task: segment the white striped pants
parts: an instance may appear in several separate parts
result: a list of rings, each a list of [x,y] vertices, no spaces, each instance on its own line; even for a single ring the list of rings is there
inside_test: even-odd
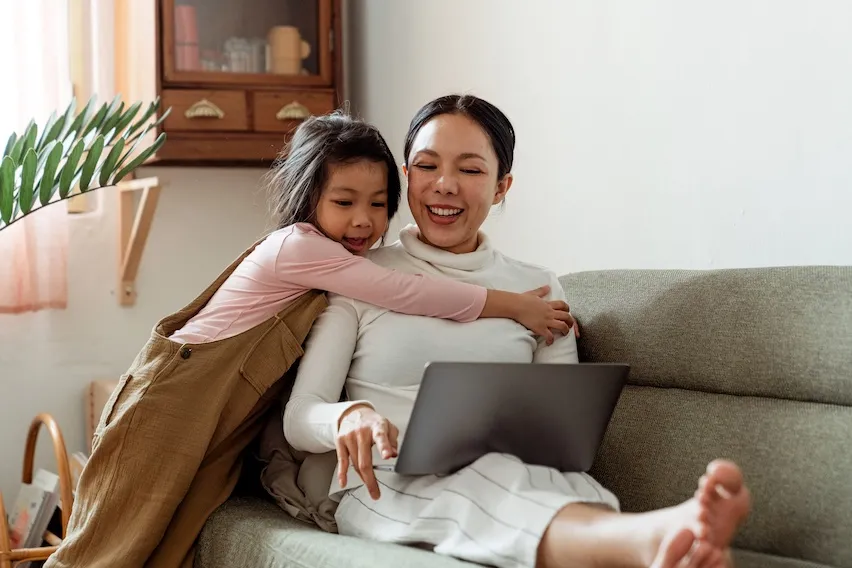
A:
[[[534,567],[539,542],[556,513],[570,503],[603,504],[617,511],[620,507],[617,498],[585,473],[561,473],[551,468],[524,464],[514,456],[492,453],[451,475],[410,477],[382,471],[375,472],[381,492],[380,500],[373,501],[364,485],[345,491],[335,516],[339,533],[385,542],[432,545],[435,552],[468,561],[501,568]]]

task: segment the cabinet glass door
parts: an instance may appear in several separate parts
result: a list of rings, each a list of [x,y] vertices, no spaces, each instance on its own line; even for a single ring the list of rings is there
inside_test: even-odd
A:
[[[165,80],[169,83],[203,83],[297,85],[322,85],[331,83],[333,73],[331,60],[332,24],[331,0],[161,0],[162,50]]]

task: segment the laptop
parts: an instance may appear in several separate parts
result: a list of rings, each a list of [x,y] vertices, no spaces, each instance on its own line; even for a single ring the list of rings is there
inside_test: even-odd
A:
[[[552,364],[510,363],[436,362],[427,364],[408,427],[395,464],[374,465],[375,469],[406,475],[450,474],[468,465],[487,453],[495,452],[512,454],[528,464],[548,466],[563,472],[587,472],[591,467],[629,373],[629,365],[612,363]]]

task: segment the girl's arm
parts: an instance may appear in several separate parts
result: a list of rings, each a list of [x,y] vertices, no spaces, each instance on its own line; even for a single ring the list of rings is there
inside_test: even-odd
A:
[[[567,329],[566,321],[572,321],[566,310],[557,309],[539,297],[548,292],[544,289],[537,294],[521,294],[497,290],[489,290],[479,286],[447,279],[406,273],[380,266],[366,258],[351,254],[341,244],[326,237],[320,233],[295,227],[283,242],[274,268],[281,279],[306,288],[323,290],[366,302],[403,314],[427,316],[466,322],[483,317],[500,317],[512,319],[551,341],[550,329]]]

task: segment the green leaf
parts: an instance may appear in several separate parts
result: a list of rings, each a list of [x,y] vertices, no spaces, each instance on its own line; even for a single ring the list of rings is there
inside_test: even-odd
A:
[[[70,130],[69,127],[73,124],[73,120],[77,110],[77,104],[76,97],[72,97],[72,98],[64,113],[62,120],[63,127],[57,134],[57,138],[62,141],[64,140]]]
[[[142,102],[136,102],[127,109],[121,116],[114,127],[114,132],[107,142],[111,143],[119,136],[130,123],[138,112],[141,107]]]
[[[87,191],[104,147],[104,140],[103,136],[98,136],[88,153],[83,165],[80,182],[80,188],[81,192]]]
[[[158,109],[160,101],[160,97],[157,97],[149,106],[148,108],[141,118],[130,127],[124,134],[124,138],[129,138],[141,128],[148,119],[151,118]]]
[[[124,103],[122,100],[121,95],[116,95],[111,104],[108,110],[106,118],[99,128],[99,133],[105,135],[113,128],[120,118],[124,107]]]
[[[129,157],[135,154],[137,147],[141,145],[147,133],[153,128],[153,124],[149,124],[140,134],[139,136],[134,137],[135,142],[134,142],[132,147],[124,153],[124,154],[119,160],[116,166],[119,170],[124,164]],[[128,144],[133,141],[132,139]]]
[[[34,149],[30,148],[26,153],[22,164],[21,183],[19,194],[20,209],[24,214],[28,214],[31,210],[34,200],[34,187],[37,162],[37,156]]]
[[[3,156],[9,156],[14,148],[15,145],[18,139],[17,134],[13,132],[10,136],[4,151]]]
[[[170,115],[172,108],[173,107],[169,107],[158,120],[151,125],[152,129],[157,127],[164,122],[166,118]],[[138,135],[135,137],[128,141],[131,142],[135,140],[142,135]]]
[[[55,140],[54,142],[48,143],[46,147],[38,151],[37,150],[38,155],[37,170],[40,172],[43,168],[47,160],[48,156],[52,149],[56,144]],[[39,178],[41,177],[39,174]]]
[[[105,102],[97,112],[92,118],[87,125],[81,132],[79,136],[81,138],[85,137],[87,134],[100,126],[107,114],[108,107]]]
[[[12,218],[14,199],[14,182],[16,165],[12,159],[7,154],[3,159],[0,165],[0,217],[5,224],[8,224]]]
[[[83,140],[78,140],[74,146],[63,168],[60,176],[59,193],[61,199],[66,198],[69,194],[74,181],[77,175],[77,168],[83,153],[85,144]]]
[[[28,150],[34,148],[36,140],[38,129],[37,125],[34,121],[30,121],[25,131],[23,138],[23,145],[21,151],[21,156],[25,156],[27,154]]]
[[[76,138],[82,138],[83,136],[82,128],[84,123],[88,120],[93,108],[96,103],[96,97],[92,96],[82,111],[78,114],[74,120],[69,126],[65,135],[66,136],[72,133],[76,133]]]
[[[39,138],[38,142],[35,146],[37,151],[44,147],[49,141],[48,138],[48,134],[55,124],[57,120],[57,115],[56,111],[53,111],[44,126],[41,137]]]
[[[25,140],[23,136],[18,137],[12,150],[9,155],[14,160],[16,164],[20,164],[23,153],[23,147],[25,143]]]
[[[126,175],[134,170],[138,167],[154,154],[166,141],[166,134],[164,131],[149,148],[147,148],[120,170],[112,180],[113,184],[120,182]]]
[[[57,183],[56,173],[58,166],[63,154],[63,146],[61,142],[57,142],[52,147],[48,156],[42,175],[39,195],[40,201],[42,205],[47,205],[54,194]]]
[[[110,151],[102,165],[98,181],[101,186],[107,186],[110,178],[110,177],[115,171],[116,165],[120,155],[124,148],[125,144],[124,138],[119,138]]]

